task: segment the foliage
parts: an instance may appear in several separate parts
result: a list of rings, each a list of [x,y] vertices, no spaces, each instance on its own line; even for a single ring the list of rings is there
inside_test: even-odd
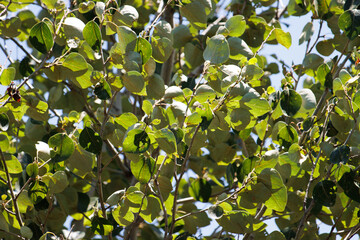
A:
[[[246,1],[191,0],[145,1],[138,0],[74,1],[66,4],[60,0],[25,1],[1,0],[0,36],[5,44],[14,43],[25,58],[13,59],[4,44],[0,46],[8,62],[1,68],[0,83],[5,89],[0,112],[0,190],[1,194],[0,237],[8,239],[45,239],[50,238],[95,239],[234,239],[240,234],[245,239],[334,239],[338,235],[345,239],[354,237],[359,229],[360,189],[359,185],[360,103],[359,83],[360,1],[291,0],[285,9],[275,0]],[[280,58],[261,55],[264,45],[281,45],[286,52],[294,39],[280,27],[283,20],[292,16],[301,16],[310,13],[312,21],[306,24],[298,41],[307,46],[302,64],[289,66]],[[269,228],[264,220],[274,219],[280,231]],[[321,222],[329,226],[329,232],[320,234],[317,225]],[[280,74],[282,79],[277,90],[272,83]],[[332,33],[323,35],[322,28],[326,23]],[[213,232],[200,231],[211,224]],[[319,31],[314,33],[314,23],[320,23]],[[37,6],[39,11],[27,10]]]

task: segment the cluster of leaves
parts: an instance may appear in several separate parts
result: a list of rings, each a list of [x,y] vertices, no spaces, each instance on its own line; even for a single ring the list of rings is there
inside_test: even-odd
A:
[[[13,80],[18,84],[13,90],[22,97],[19,101],[5,92],[0,108],[0,187],[1,197],[0,236],[9,239],[44,239],[63,235],[73,239],[90,239],[94,237],[136,239],[234,239],[239,233],[246,239],[334,239],[338,234],[345,239],[351,239],[359,230],[359,157],[360,132],[359,125],[360,101],[358,67],[360,56],[358,49],[360,29],[359,14],[360,2],[349,0],[345,2],[330,0],[290,0],[287,8],[281,9],[275,0],[246,1],[186,0],[71,1],[70,7],[61,1],[49,0],[34,1],[0,0],[1,7],[0,36],[5,42],[12,41],[26,56],[22,59],[12,59],[5,48],[0,47],[10,63],[1,68],[0,84],[7,87]],[[306,24],[298,44],[308,43],[304,59],[301,65],[288,66],[274,55],[275,63],[260,54],[264,44],[281,44],[285,50],[293,44],[290,34],[281,29],[280,21],[290,16],[302,16],[312,11],[312,21]],[[332,33],[330,37],[321,35],[321,27],[314,40],[313,21],[327,24]],[[280,73],[278,64],[282,64],[281,90],[277,90],[270,84],[274,74]],[[320,234],[316,224],[320,221],[332,227],[329,232]],[[281,232],[266,228],[265,220],[274,219]],[[201,229],[212,223],[217,225],[212,233],[201,234]],[[25,7],[38,4],[42,7],[37,16]],[[297,90],[301,79],[305,79],[302,90]],[[231,13],[227,18],[221,17],[223,11]],[[63,226],[67,219],[71,219],[71,226]]]

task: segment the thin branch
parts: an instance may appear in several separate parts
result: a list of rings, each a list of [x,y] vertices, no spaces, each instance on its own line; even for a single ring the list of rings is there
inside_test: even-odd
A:
[[[0,232],[2,232],[6,234],[10,235],[19,239],[25,240],[27,239],[17,234],[3,230],[4,229],[0,229]]]
[[[2,17],[2,16],[7,14],[8,10],[8,9],[12,3],[12,0],[9,0],[8,4],[5,6],[4,10],[0,13],[0,17]]]
[[[178,192],[181,180],[184,174],[186,169],[187,163],[190,157],[190,152],[192,148],[195,138],[200,128],[200,124],[198,124],[195,130],[192,138],[187,150],[183,163],[182,163],[180,175],[177,182],[176,183],[174,194],[173,208],[172,211],[172,220],[170,229],[168,233],[168,236],[171,236],[173,232],[175,225],[176,221],[175,217],[176,219],[177,202]],[[167,235],[164,236],[167,237]]]
[[[275,27],[273,27],[266,38],[265,39],[262,43],[259,48],[255,53],[253,57],[254,58],[256,57],[259,52],[264,46],[264,45],[266,42],[270,37],[272,33],[275,29]]]
[[[335,223],[333,225],[329,233],[327,238],[324,240],[329,240],[333,233],[337,224],[338,224],[341,219],[342,216],[345,210],[350,204],[352,200],[350,199],[349,199],[347,204],[343,209],[337,218]]]
[[[15,215],[18,221],[20,226],[23,226],[23,222],[21,216],[21,214],[19,210],[16,197],[14,193],[11,180],[12,180],[9,172],[8,169],[4,154],[2,151],[2,150],[0,146],[0,155],[1,159],[5,172],[7,180],[7,184],[9,188],[15,211]]]
[[[38,64],[42,63],[40,62],[42,61],[38,59],[31,54],[15,39],[11,37],[12,38],[8,38],[11,40],[24,52],[27,56],[33,60]]]
[[[217,205],[227,201],[227,200],[231,199],[236,195],[240,193],[247,185],[252,179],[251,175],[253,174],[255,169],[253,169],[248,175],[245,181],[243,182],[242,186],[235,191],[227,197],[224,199],[220,201],[216,202]],[[179,217],[175,219],[175,222],[185,218],[189,216],[197,214],[203,212],[208,211],[211,206],[206,208],[195,212],[191,212]]]
[[[171,2],[172,3],[173,0],[169,0],[167,3],[156,17],[150,25],[143,33],[144,34],[142,34],[144,38],[146,38],[150,32],[152,28],[156,25],[157,22],[165,11],[168,6],[169,6]]]
[[[320,36],[323,24],[323,20],[320,20],[320,24],[318,34],[315,40],[315,41],[311,47],[306,53],[307,54],[311,52],[314,47],[315,47],[317,43],[320,38]],[[307,42],[310,43],[310,40]]]

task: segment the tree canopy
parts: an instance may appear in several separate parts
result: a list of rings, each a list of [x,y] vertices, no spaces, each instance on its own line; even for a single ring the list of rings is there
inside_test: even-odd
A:
[[[4,59],[0,74],[0,84],[6,89],[0,102],[0,237],[7,239],[236,239],[320,239],[353,238],[360,229],[360,186],[359,182],[360,140],[359,116],[360,110],[359,74],[360,52],[360,0],[290,0],[285,7],[280,0],[159,0],[112,0],[64,2],[60,0],[0,0],[0,36],[4,42],[0,46]],[[271,57],[261,52],[266,45],[281,45],[286,52],[294,41],[306,46],[302,64],[288,65],[274,53]],[[282,28],[284,19],[311,14],[311,21],[306,24],[299,39],[295,39]],[[278,229],[268,228],[265,220],[273,219]],[[318,223],[328,225],[329,232],[320,233]],[[26,56],[14,59],[10,51],[19,51]],[[280,75],[282,80],[278,88],[272,82]],[[314,24],[319,24],[319,30],[314,32]]]

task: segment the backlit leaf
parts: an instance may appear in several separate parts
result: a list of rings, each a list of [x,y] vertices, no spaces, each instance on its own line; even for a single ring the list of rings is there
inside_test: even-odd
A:
[[[42,21],[33,26],[30,32],[29,42],[39,51],[43,53],[47,53],[52,47],[54,43],[53,40],[53,36],[48,24]]]

